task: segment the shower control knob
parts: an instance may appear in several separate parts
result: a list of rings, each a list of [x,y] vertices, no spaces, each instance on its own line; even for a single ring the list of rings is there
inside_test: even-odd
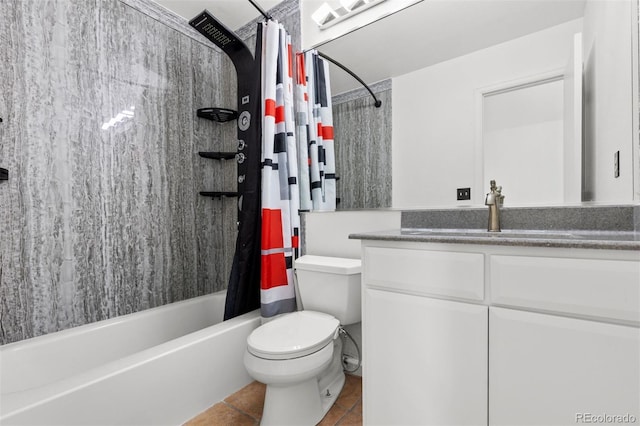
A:
[[[248,111],[243,111],[240,115],[238,121],[238,126],[241,131],[245,131],[250,127],[251,115]]]
[[[238,153],[236,156],[236,158],[239,164],[241,164],[245,161],[246,157],[245,154],[241,153]]]
[[[238,148],[236,148],[240,151],[241,151],[245,148],[246,144],[244,140],[239,140],[238,143]]]
[[[245,179],[245,175],[239,175],[238,178],[238,183],[242,184],[243,183]]]

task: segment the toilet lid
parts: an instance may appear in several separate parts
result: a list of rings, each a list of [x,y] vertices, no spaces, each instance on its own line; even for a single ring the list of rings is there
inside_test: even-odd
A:
[[[251,333],[247,340],[249,352],[258,357],[268,359],[288,359],[301,357],[316,352],[332,341],[336,334],[340,321],[328,314],[311,311],[297,311],[273,320],[259,327]]]

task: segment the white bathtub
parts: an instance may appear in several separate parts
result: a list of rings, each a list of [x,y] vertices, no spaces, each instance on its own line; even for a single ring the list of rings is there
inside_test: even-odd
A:
[[[137,425],[179,425],[252,381],[245,370],[242,359],[247,337],[260,323],[259,310],[222,322],[225,291],[136,313],[6,345],[0,347],[0,425]]]

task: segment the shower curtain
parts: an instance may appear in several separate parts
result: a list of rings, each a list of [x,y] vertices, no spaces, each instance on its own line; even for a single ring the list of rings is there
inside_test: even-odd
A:
[[[269,21],[263,27],[262,71],[263,115],[262,160],[262,191],[261,272],[261,312],[263,317],[271,317],[281,313],[296,311],[296,302],[293,272],[293,260],[298,256],[300,223],[297,155],[293,104],[291,39],[282,26],[275,21]]]
[[[331,95],[329,79],[329,64],[314,51],[297,54],[297,93],[298,97],[297,112],[297,127],[300,151],[299,156],[300,178],[300,198],[301,210],[332,211],[336,209],[336,188],[335,159]]]
[[[335,188],[335,166],[328,64],[314,52],[296,55],[296,92],[297,102],[294,102],[294,71],[291,38],[277,21],[268,21],[262,27],[262,83],[263,117],[262,125],[261,254],[261,313],[264,318],[297,310],[293,268],[293,262],[299,256],[300,232],[299,210],[335,210],[336,203]]]

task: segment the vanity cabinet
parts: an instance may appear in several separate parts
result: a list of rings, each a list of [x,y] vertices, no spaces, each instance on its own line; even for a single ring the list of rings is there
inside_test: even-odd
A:
[[[365,408],[367,419],[364,424],[409,425],[476,425],[486,423],[487,413],[487,307],[483,306],[367,288],[365,292],[365,302],[368,314],[364,320],[367,325],[363,336],[366,358],[363,379],[366,387]]]
[[[363,240],[363,421],[369,425],[563,425],[593,422],[594,416],[626,416],[640,422],[640,252],[631,250],[605,250]]]
[[[384,247],[366,247],[364,251],[363,344],[364,424],[405,425],[472,425],[487,424],[487,399],[488,307],[482,304],[484,297],[484,254],[469,252],[446,252]]]
[[[510,426],[522,424],[539,425],[561,425],[587,423],[587,415],[633,415],[640,422],[640,267],[640,252],[611,253],[607,256],[596,251],[573,251],[570,257],[528,256],[526,250],[520,249],[517,256],[493,254],[489,258],[490,313],[489,321],[489,424]],[[579,257],[588,253],[592,257]]]

